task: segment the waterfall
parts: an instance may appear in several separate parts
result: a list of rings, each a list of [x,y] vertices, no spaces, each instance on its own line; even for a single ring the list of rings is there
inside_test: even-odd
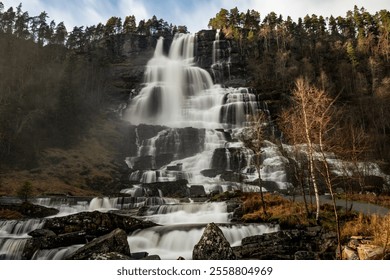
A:
[[[251,162],[246,157],[250,155],[245,147],[236,139],[232,139],[232,131],[245,127],[248,122],[248,117],[262,110],[267,109],[256,94],[247,88],[225,88],[218,84],[214,84],[210,74],[205,70],[197,66],[194,57],[194,36],[189,34],[179,34],[175,37],[167,54],[163,52],[163,37],[158,40],[155,52],[146,67],[144,78],[144,86],[137,95],[130,102],[124,118],[134,125],[138,125],[135,131],[137,154],[126,158],[127,165],[134,170],[130,177],[132,181],[137,181],[141,183],[149,183],[173,181],[180,179],[186,179],[192,184],[208,184],[211,180],[202,175],[202,170],[213,169],[240,172]],[[226,40],[221,40],[217,31],[213,52],[213,64],[219,64],[225,61],[226,55],[221,53],[222,44],[227,44]],[[224,164],[220,167],[211,166],[211,161],[216,150],[221,148],[226,148],[226,154]],[[154,136],[150,135],[153,126],[161,126],[155,132]],[[230,151],[230,147],[236,147],[234,156]],[[232,157],[241,157],[233,162]],[[230,165],[235,163],[235,169]],[[143,127],[138,126],[143,123]]]
[[[231,78],[230,76],[231,58],[230,54],[231,50],[230,44],[228,41],[221,39],[221,31],[218,29],[216,32],[215,39],[213,43],[212,60],[211,70],[215,81],[222,84],[225,80],[225,76],[226,74],[229,81]]]
[[[194,58],[194,35],[180,34],[175,36],[168,55],[162,52],[163,38],[159,38],[153,58],[147,64],[144,78],[145,84],[137,96],[133,98],[124,118],[134,125],[143,123],[155,125],[164,125],[170,127],[181,127],[214,128],[241,127],[245,121],[245,115],[255,113],[258,108],[256,102],[256,96],[249,93],[247,89],[227,89],[213,83],[211,75],[205,70],[195,65]],[[217,61],[219,55],[213,55]]]
[[[239,245],[242,238],[253,235],[278,230],[278,226],[266,225],[229,224],[234,211],[225,203],[191,202],[165,197],[167,188],[162,188],[172,181],[184,181],[183,188],[193,185],[203,186],[205,195],[212,193],[237,190],[248,191],[258,191],[259,187],[251,182],[255,172],[251,165],[252,151],[245,148],[235,135],[247,125],[248,117],[263,109],[259,96],[247,88],[226,88],[215,82],[209,72],[197,66],[194,56],[195,36],[188,34],[178,34],[174,38],[168,53],[164,52],[162,37],[158,40],[154,54],[146,66],[142,89],[138,92],[133,91],[123,117],[132,128],[132,144],[129,154],[123,156],[132,172],[129,176],[129,180],[133,186],[122,190],[123,196],[113,197],[97,197],[89,201],[79,200],[71,203],[67,198],[60,200],[42,199],[36,203],[60,209],[58,216],[84,211],[109,211],[119,209],[156,223],[161,226],[136,231],[127,237],[132,252],[146,251],[150,254],[158,254],[163,259],[176,259],[180,256],[190,259],[194,245],[198,242],[207,223],[217,222],[232,246]],[[4,222],[0,221],[0,258],[20,259],[30,231],[43,227],[43,220],[31,220],[26,222],[8,221]],[[287,185],[284,166],[285,160],[271,145],[266,149],[264,163],[269,166],[262,169],[262,177],[275,182],[283,189]],[[229,50],[226,41],[220,39],[217,33],[213,54],[213,73],[220,65],[222,73],[224,67],[229,64],[230,54],[222,50]],[[32,259],[62,259],[79,248],[80,244],[63,248],[37,251]],[[157,191],[151,192],[150,183]],[[246,175],[244,182],[241,181],[241,175]],[[221,179],[226,173],[228,177]]]
[[[128,241],[133,251],[146,251],[152,254],[158,255],[163,259],[176,259],[180,256],[186,259],[192,259],[192,251],[195,245],[200,239],[204,230],[205,226],[204,224],[200,224],[196,225],[189,225],[169,227],[155,227],[140,231],[135,233],[128,238]],[[245,237],[257,234],[262,234],[279,230],[279,226],[255,225],[226,225],[220,224],[219,226],[227,240],[232,246],[237,246],[241,244],[241,240]]]
[[[212,79],[206,70],[199,68],[194,65],[194,37],[189,35],[177,35],[171,46],[169,54],[165,55],[162,50],[163,42],[163,38],[159,38],[153,58],[147,63],[144,79],[146,84],[139,94],[134,98],[125,118],[134,124],[144,123],[169,125],[171,127],[178,126],[182,126],[180,121],[183,116],[183,109],[186,102],[192,97],[198,96],[202,91],[211,89],[213,85]]]

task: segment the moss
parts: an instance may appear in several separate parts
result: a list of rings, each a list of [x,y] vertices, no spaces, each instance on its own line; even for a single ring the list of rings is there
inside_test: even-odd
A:
[[[236,190],[232,192],[228,191],[224,192],[223,193],[214,195],[214,196],[209,200],[213,202],[226,201],[236,198],[241,198],[243,194],[242,191],[238,190]]]

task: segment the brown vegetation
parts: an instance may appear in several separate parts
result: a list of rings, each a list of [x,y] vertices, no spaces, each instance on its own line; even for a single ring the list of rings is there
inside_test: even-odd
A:
[[[283,227],[289,228],[289,227],[313,225],[315,221],[307,217],[304,204],[303,203],[293,202],[285,198],[280,195],[267,193],[264,194],[264,199],[267,206],[267,215],[265,216],[262,210],[262,204],[260,194],[256,193],[244,193],[242,198],[243,204],[243,213],[242,220],[245,222],[277,222]]]
[[[264,216],[261,206],[261,201],[259,193],[250,193],[242,195],[243,205],[243,210],[244,214],[242,220],[246,222],[275,222],[279,224],[282,229],[291,228],[299,228],[309,226],[318,225],[314,217],[307,217],[303,203],[294,202],[279,195],[266,193],[264,196],[266,202],[269,207],[267,212],[268,216]],[[340,219],[341,231],[340,230],[341,245],[346,244],[352,236],[360,236],[372,238],[372,244],[382,247],[384,254],[390,252],[390,213],[385,216],[373,215],[365,215],[361,213],[345,212],[346,211],[338,208],[338,215]],[[334,219],[334,211],[333,206],[326,204],[321,206],[321,216],[320,225],[330,230],[337,231]],[[310,209],[314,210],[312,205]]]
[[[0,195],[17,195],[17,191],[24,182],[31,182],[32,186],[31,196],[43,195],[48,193],[63,194],[68,194],[78,196],[94,196],[112,190],[99,188],[98,183],[105,181],[108,185],[113,182],[112,175],[118,173],[117,161],[122,160],[118,155],[121,146],[124,141],[116,126],[112,123],[101,118],[96,118],[94,124],[88,131],[84,139],[72,147],[67,149],[55,148],[48,148],[41,152],[40,158],[35,168],[27,170],[3,170],[4,174],[0,174]]]
[[[373,215],[367,216],[360,214],[352,220],[346,222],[342,229],[342,236],[346,237],[355,236],[363,236],[372,237],[372,243],[381,247],[384,249],[384,254],[390,251],[390,213],[385,216]]]
[[[265,193],[264,196],[265,201],[269,207],[267,212],[268,216],[264,216],[261,207],[261,199],[259,193],[243,193],[241,198],[243,203],[243,213],[242,220],[246,222],[276,222],[280,224],[282,228],[291,228],[317,225],[316,221],[314,216],[307,217],[304,204],[300,202],[294,202],[278,194]],[[389,214],[385,217],[375,216],[368,216],[354,212],[350,212],[346,213],[345,209],[337,208],[342,228],[341,235],[343,240],[353,235],[358,235],[373,236],[380,226],[382,228],[378,233],[382,234],[387,225],[389,221]],[[320,225],[332,230],[336,231],[333,205],[323,204],[321,208],[322,213],[320,221]],[[309,205],[312,210],[316,209],[311,205]]]

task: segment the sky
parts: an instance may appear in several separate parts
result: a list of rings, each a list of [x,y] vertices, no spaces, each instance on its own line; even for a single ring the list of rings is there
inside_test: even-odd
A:
[[[327,17],[331,15],[335,16],[345,16],[348,10],[353,10],[354,5],[366,8],[370,13],[374,13],[382,9],[390,10],[390,0],[270,0],[0,0],[4,5],[7,10],[10,7],[16,7],[22,2],[22,10],[27,12],[32,16],[38,15],[43,11],[47,12],[49,17],[48,21],[54,20],[57,24],[63,20],[69,32],[75,26],[89,26],[104,23],[112,16],[120,17],[123,19],[128,15],[135,15],[137,23],[142,19],[148,19],[155,15],[159,19],[163,19],[169,23],[176,25],[186,25],[191,33],[195,33],[203,29],[207,29],[209,19],[215,16],[221,8],[230,9],[237,7],[241,12],[245,12],[249,9],[253,9],[261,13],[261,21],[271,10],[285,19],[290,15],[295,22],[300,17],[313,14],[320,15]]]

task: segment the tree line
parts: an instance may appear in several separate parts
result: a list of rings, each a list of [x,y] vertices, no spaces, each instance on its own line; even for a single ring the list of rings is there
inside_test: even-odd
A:
[[[54,20],[48,21],[49,15],[44,11],[36,16],[30,16],[28,12],[22,10],[22,4],[19,4],[16,8],[12,7],[5,9],[4,4],[0,1],[0,34],[14,34],[17,38],[32,40],[40,45],[55,44],[65,45],[68,49],[83,49],[92,43],[103,39],[113,35],[126,34],[131,34],[165,36],[177,33],[188,33],[187,26],[181,25],[177,26],[167,22],[163,19],[159,19],[155,16],[147,20],[143,19],[137,23],[134,15],[125,16],[125,19],[113,16],[108,19],[105,24],[101,23],[90,26],[76,26],[69,32],[63,22],[56,24]]]

